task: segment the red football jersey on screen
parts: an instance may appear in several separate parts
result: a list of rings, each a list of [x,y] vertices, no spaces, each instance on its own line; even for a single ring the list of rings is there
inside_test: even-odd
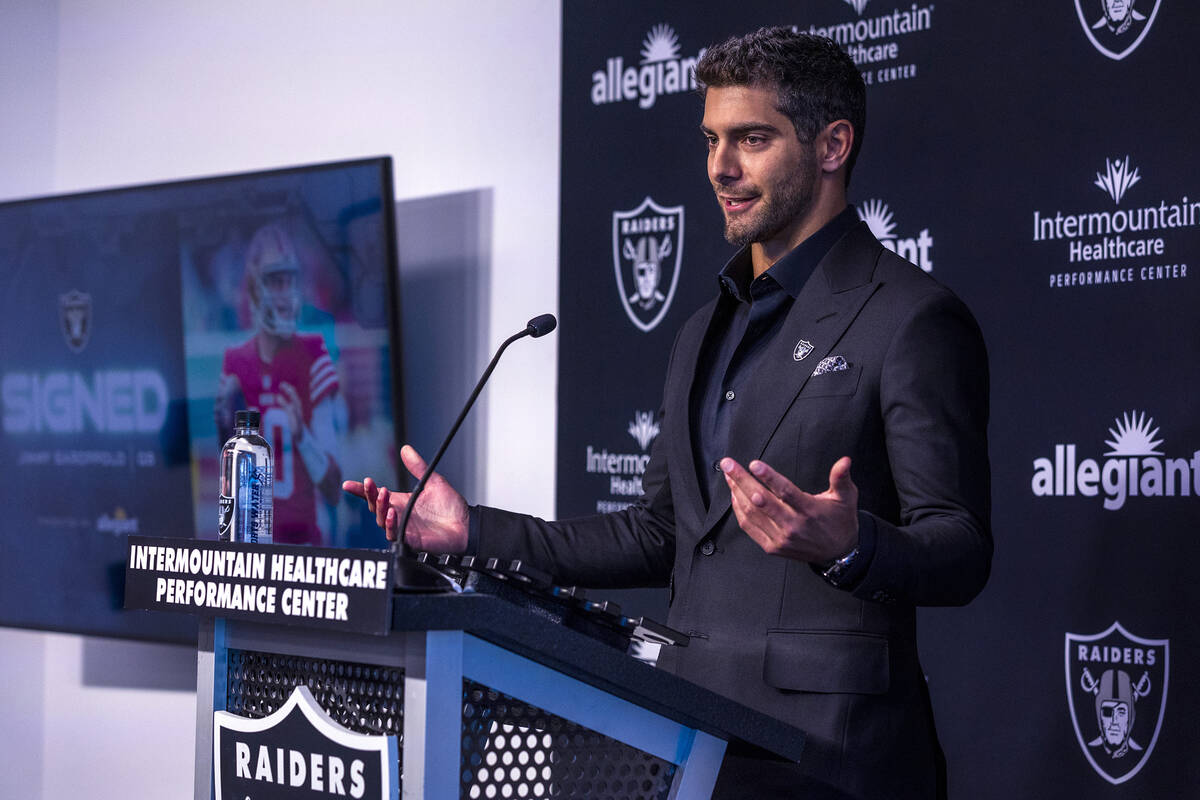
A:
[[[272,447],[274,458],[274,542],[321,544],[321,536],[316,519],[316,489],[295,447],[295,432],[290,429],[288,416],[282,405],[281,384],[290,384],[298,393],[303,409],[302,415],[306,425],[311,422],[314,407],[339,391],[337,373],[322,336],[314,334],[296,334],[281,347],[269,363],[262,361],[254,338],[225,352],[222,374],[237,376],[249,409],[261,411],[262,419],[262,435]]]

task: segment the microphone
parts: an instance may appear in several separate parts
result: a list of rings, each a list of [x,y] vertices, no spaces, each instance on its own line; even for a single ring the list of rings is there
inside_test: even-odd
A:
[[[409,590],[426,591],[444,588],[444,576],[434,571],[406,570],[406,566],[421,567],[411,558],[411,552],[405,541],[405,532],[412,510],[450,443],[461,426],[474,403],[496,366],[502,354],[509,345],[526,336],[538,338],[552,332],[557,327],[557,318],[552,314],[542,314],[530,320],[525,328],[509,337],[500,345],[466,402],[463,408],[411,494],[398,527],[397,543],[393,546],[393,553],[410,556],[407,560],[397,559],[396,579],[400,587]],[[432,583],[427,579],[434,575],[438,580]]]
[[[553,314],[544,314],[530,320],[527,325],[526,331],[532,338],[537,338],[547,334],[555,330],[557,325],[557,320]]]

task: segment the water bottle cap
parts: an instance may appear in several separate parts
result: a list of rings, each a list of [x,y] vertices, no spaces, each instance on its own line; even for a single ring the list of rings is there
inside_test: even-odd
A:
[[[261,417],[260,412],[252,410],[240,410],[235,412],[235,428],[250,428],[259,429],[261,422]]]

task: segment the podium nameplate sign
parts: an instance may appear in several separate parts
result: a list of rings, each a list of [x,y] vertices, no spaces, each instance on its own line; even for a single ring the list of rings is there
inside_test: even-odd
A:
[[[389,631],[392,590],[392,559],[390,551],[315,548],[306,546],[254,544],[132,536],[128,538],[125,598],[125,608],[188,613],[208,617],[219,617],[383,635]]]

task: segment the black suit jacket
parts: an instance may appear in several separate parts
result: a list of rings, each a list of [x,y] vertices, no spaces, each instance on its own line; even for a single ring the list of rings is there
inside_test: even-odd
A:
[[[483,507],[477,510],[479,553],[524,558],[549,570],[563,583],[597,586],[672,585],[669,624],[693,637],[687,648],[665,648],[659,666],[796,725],[810,736],[801,767],[806,775],[858,798],[932,797],[937,792],[939,749],[916,645],[915,606],[965,604],[982,589],[991,567],[990,482],[986,435],[989,390],[986,354],[979,328],[962,302],[921,270],[887,250],[860,223],[833,246],[799,294],[751,383],[741,389],[727,454],[743,464],[761,458],[809,493],[827,490],[830,466],[841,456],[852,456],[862,535],[875,537],[875,551],[867,572],[852,592],[832,587],[807,563],[766,555],[738,526],[724,481],[718,481],[710,507],[703,504],[691,450],[689,394],[715,300],[692,315],[677,337],[667,372],[661,425],[644,478],[645,496],[624,512],[552,523]],[[849,368],[816,376],[811,372],[824,357],[842,355]],[[812,344],[812,351],[798,360],[800,340]]]

